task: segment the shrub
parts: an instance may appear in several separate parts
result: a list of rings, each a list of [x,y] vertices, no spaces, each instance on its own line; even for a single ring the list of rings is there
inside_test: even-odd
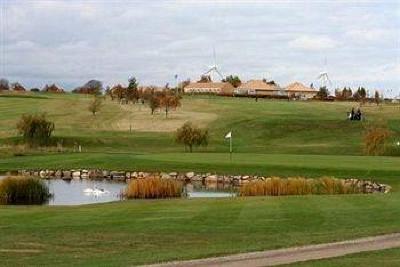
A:
[[[183,183],[179,181],[167,179],[163,179],[155,177],[150,178],[132,180],[128,185],[124,193],[124,196],[129,199],[148,199],[169,198],[180,197],[182,193],[183,187]]]
[[[93,102],[90,102],[88,109],[95,117],[96,113],[100,111],[102,106],[102,99],[100,97],[96,96],[95,95],[92,101]]]
[[[24,141],[30,145],[45,145],[49,144],[50,139],[51,135],[55,128],[54,123],[47,120],[45,114],[38,114],[32,115],[28,114],[24,114],[21,118],[17,125],[17,129],[20,134],[22,134]]]
[[[185,151],[188,146],[190,152],[192,152],[193,146],[198,146],[202,145],[204,146],[208,145],[208,130],[206,129],[201,129],[193,125],[189,122],[186,122],[181,128],[177,129],[176,136],[176,143],[180,143],[185,145]]]
[[[385,126],[378,127],[374,126],[366,129],[364,135],[363,139],[364,145],[364,150],[365,154],[370,155],[381,155],[385,154],[386,144],[392,134]]]
[[[51,195],[47,186],[40,180],[36,178],[16,177],[8,177],[0,180],[0,204],[42,204],[46,202],[50,199]]]
[[[308,179],[300,177],[283,179],[278,177],[271,177],[273,178],[268,178],[264,181],[260,180],[251,181],[240,188],[240,196],[272,196],[295,195],[322,194],[344,194],[361,193],[362,189],[357,187],[354,183],[345,183],[345,180],[337,179],[328,177],[324,177],[319,179]]]

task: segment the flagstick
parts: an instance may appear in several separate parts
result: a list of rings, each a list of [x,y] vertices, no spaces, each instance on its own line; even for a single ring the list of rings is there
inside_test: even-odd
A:
[[[232,163],[232,135],[230,138],[230,160]]]

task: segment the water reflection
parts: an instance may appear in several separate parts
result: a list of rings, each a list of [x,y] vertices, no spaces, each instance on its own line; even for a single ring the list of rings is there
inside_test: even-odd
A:
[[[229,197],[233,197],[237,195],[237,188],[233,187],[231,184],[227,183],[210,183],[194,182],[190,182],[192,183],[187,183],[185,186],[185,195],[190,198],[214,198]]]

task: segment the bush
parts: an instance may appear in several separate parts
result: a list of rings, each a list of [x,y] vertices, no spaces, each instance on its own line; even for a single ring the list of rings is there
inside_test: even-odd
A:
[[[198,146],[202,145],[204,146],[208,145],[208,130],[206,129],[202,129],[198,128],[190,123],[191,122],[186,122],[182,127],[177,130],[176,135],[176,143],[180,143],[185,145],[185,151],[188,146],[190,152],[192,152],[193,148],[193,146]]]
[[[14,177],[8,177],[0,180],[0,204],[42,204],[48,201],[51,197],[48,187],[40,180],[36,178]]]
[[[95,117],[96,113],[100,111],[102,107],[102,99],[98,96],[94,96],[93,100],[90,103],[88,109]]]
[[[179,181],[164,179],[154,177],[152,178],[138,179],[131,181],[124,192],[124,196],[129,199],[148,199],[169,198],[180,197],[182,193],[183,187],[183,183]]]
[[[31,115],[24,114],[21,118],[17,125],[17,129],[19,133],[23,136],[25,143],[32,145],[45,145],[49,144],[50,139],[51,135],[55,128],[54,123],[47,120],[45,114],[41,114]]]
[[[385,152],[387,143],[392,134],[387,128],[388,127],[383,126],[379,127],[374,126],[366,129],[363,139],[364,145],[364,150],[365,154],[370,155],[383,155]]]
[[[290,178],[284,179],[277,177],[273,177],[265,180],[266,181],[258,180],[252,181],[240,188],[240,196],[272,196],[295,195],[322,194],[348,194],[361,193],[362,189],[357,187],[354,183],[347,183],[343,180],[328,177],[324,177],[319,179],[308,179],[300,177],[298,178]]]

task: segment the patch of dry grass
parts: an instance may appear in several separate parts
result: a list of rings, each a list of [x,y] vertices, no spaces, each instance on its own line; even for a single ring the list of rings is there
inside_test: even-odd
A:
[[[324,177],[317,179],[309,179],[301,177],[293,178],[286,178],[272,177],[265,180],[257,180],[249,182],[240,188],[240,196],[272,196],[295,195],[322,194],[350,194],[361,193],[362,189],[357,187],[354,183],[346,183],[346,180],[328,177]]]
[[[124,193],[124,196],[129,199],[148,199],[171,198],[180,197],[182,193],[183,187],[183,183],[179,181],[167,179],[163,179],[156,177],[141,179],[136,179],[131,181],[128,185]]]

